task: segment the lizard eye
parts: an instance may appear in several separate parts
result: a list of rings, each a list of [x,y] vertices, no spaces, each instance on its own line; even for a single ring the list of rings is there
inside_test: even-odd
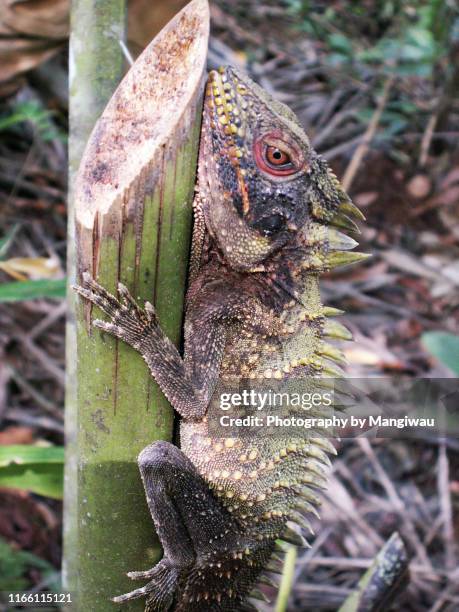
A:
[[[259,169],[272,176],[285,177],[299,172],[304,166],[304,157],[298,146],[286,141],[282,136],[274,132],[265,135],[254,143],[254,155],[255,161]]]
[[[293,165],[289,154],[277,147],[268,145],[265,151],[265,157],[268,164],[277,168],[282,168],[284,169],[293,167]]]

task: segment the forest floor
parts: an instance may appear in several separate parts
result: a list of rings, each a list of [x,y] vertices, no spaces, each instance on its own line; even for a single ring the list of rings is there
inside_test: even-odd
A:
[[[324,303],[347,311],[340,320],[352,330],[356,342],[345,347],[349,376],[359,381],[382,376],[390,386],[397,375],[404,379],[451,379],[454,369],[436,360],[427,348],[424,333],[438,331],[458,334],[459,325],[459,151],[456,144],[459,131],[459,103],[450,100],[445,80],[381,69],[358,70],[346,63],[332,63],[327,45],[300,28],[304,16],[270,2],[217,2],[212,7],[212,36],[208,65],[236,64],[297,113],[315,148],[329,163],[367,219],[361,226],[359,250],[373,254],[365,264],[326,277],[321,285]],[[391,610],[440,612],[459,609],[459,441],[456,436],[420,435],[411,437],[341,439],[328,490],[324,492],[321,522],[312,521],[317,535],[308,539],[313,547],[299,554],[290,610],[337,610],[386,540],[398,530],[411,556],[409,583]],[[0,123],[0,283],[25,278],[59,279],[65,277],[67,172],[66,148],[68,99],[65,49],[26,76],[20,88],[7,99]],[[63,411],[65,384],[64,336],[65,306],[63,299],[39,299],[0,305],[0,444],[64,443]],[[0,536],[19,550],[26,550],[59,568],[61,551],[61,502],[9,489],[0,489]],[[31,585],[41,582],[39,569],[28,572]],[[16,121],[5,122],[5,118],[16,115]]]

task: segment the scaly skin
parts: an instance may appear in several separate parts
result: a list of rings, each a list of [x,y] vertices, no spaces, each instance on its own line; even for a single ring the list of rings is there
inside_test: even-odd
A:
[[[338,312],[321,305],[318,285],[320,273],[332,267],[362,259],[364,255],[348,251],[358,243],[336,228],[357,229],[351,218],[363,219],[323,160],[314,151],[293,113],[231,67],[210,74],[204,104],[194,228],[185,321],[185,351],[183,359],[161,331],[153,307],[147,303],[143,312],[120,285],[121,303],[85,274],[79,293],[103,309],[111,321],[94,321],[95,325],[129,343],[143,356],[168,399],[181,416],[181,451],[166,443],[155,443],[140,453],[139,463],[153,520],[165,550],[164,560],[151,571],[133,573],[132,577],[151,580],[145,587],[115,599],[121,601],[146,595],[146,610],[248,610],[251,591],[269,565],[277,538],[300,544],[302,539],[289,522],[308,527],[303,514],[314,511],[320,500],[310,487],[323,487],[326,481],[327,452],[335,452],[327,438],[285,435],[225,438],[215,436],[210,429],[209,403],[217,382],[233,386],[244,380],[258,385],[285,384],[326,376],[339,377],[343,373],[335,363],[343,360],[342,353],[325,339],[350,339],[345,327],[326,318]]]

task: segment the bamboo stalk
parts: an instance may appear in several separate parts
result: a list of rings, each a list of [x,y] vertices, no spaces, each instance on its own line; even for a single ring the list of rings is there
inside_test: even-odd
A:
[[[172,340],[179,344],[186,276],[201,108],[202,83],[208,39],[208,0],[193,0],[160,33],[137,60],[106,107],[91,136],[82,159],[75,185],[75,230],[78,274],[87,269],[108,290],[115,292],[118,281],[123,282],[140,302],[153,299],[163,328]],[[156,439],[172,439],[173,412],[152,379],[144,362],[132,349],[90,328],[90,321],[101,314],[80,303],[76,309],[77,331],[76,347],[78,432],[78,561],[77,610],[113,611],[110,597],[132,589],[132,583],[123,575],[126,571],[150,568],[159,558],[160,550],[153,532],[135,459],[141,449]],[[128,610],[141,610],[143,601],[129,605]]]
[[[119,40],[124,40],[126,27],[126,0],[103,0],[97,3],[97,11],[94,0],[73,0],[71,7],[71,32],[69,48],[69,167],[67,277],[69,285],[74,284],[76,277],[74,206],[74,181],[86,142],[96,122],[123,75],[124,63]],[[66,328],[66,403],[65,420],[66,446],[64,511],[64,550],[62,572],[63,586],[75,596],[78,587],[77,580],[79,569],[78,514],[78,455],[77,432],[78,406],[77,393],[78,387],[76,361],[77,347],[77,334],[75,322],[75,311],[76,299],[73,291],[67,291],[68,314]]]

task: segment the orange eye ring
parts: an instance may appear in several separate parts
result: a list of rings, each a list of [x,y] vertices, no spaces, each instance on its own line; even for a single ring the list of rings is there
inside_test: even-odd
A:
[[[265,151],[265,157],[267,162],[272,166],[276,168],[284,168],[288,167],[290,169],[293,165],[289,154],[277,147],[271,145],[267,145]]]
[[[270,143],[266,136],[256,141],[254,147],[254,155],[256,164],[260,169],[268,174],[279,177],[293,175],[301,169],[292,158],[291,154],[279,144]]]

